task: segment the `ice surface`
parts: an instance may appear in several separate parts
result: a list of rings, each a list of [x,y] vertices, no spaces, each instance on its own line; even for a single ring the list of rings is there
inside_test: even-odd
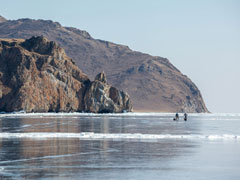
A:
[[[137,179],[141,180],[150,179],[163,179],[182,180],[201,179],[210,180],[214,179],[223,180],[227,179],[236,180],[240,179],[240,153],[240,114],[189,114],[187,123],[183,119],[183,114],[180,114],[180,120],[177,122],[172,120],[174,113],[135,113],[113,114],[64,113],[34,113],[30,114],[22,113],[17,113],[13,114],[0,114],[0,178],[13,179],[88,179],[97,179],[101,180],[112,179]]]

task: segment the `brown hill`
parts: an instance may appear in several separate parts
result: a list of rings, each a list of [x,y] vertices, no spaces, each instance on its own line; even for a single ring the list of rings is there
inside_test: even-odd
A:
[[[0,16],[0,23],[3,22],[7,21],[4,17]]]
[[[205,105],[200,92],[196,86],[188,77],[184,75],[165,58],[152,56],[139,52],[133,51],[126,46],[116,44],[106,41],[95,39],[93,38],[85,31],[70,27],[62,27],[59,23],[47,20],[18,19],[20,20],[10,20],[0,23],[0,38],[29,38],[34,35],[44,35],[49,39],[57,42],[65,49],[67,54],[76,61],[76,65],[82,69],[84,73],[88,74],[92,80],[96,74],[96,72],[105,71],[108,77],[109,82],[116,87],[128,92],[133,102],[134,110],[141,111],[184,112],[206,112],[208,111]]]
[[[92,83],[89,79],[73,62],[65,53],[64,49],[54,42],[47,39],[41,36],[25,40],[21,39],[0,39],[0,111],[10,112],[23,110],[27,112],[68,112],[81,111],[98,113],[132,111],[132,106],[128,94],[118,90],[108,84],[104,73],[100,73]]]

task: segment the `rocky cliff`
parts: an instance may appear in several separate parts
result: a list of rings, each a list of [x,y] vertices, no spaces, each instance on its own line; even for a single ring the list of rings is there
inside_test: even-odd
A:
[[[205,105],[200,92],[196,86],[188,77],[184,75],[165,58],[152,56],[139,52],[133,51],[126,46],[120,45],[105,41],[92,38],[88,32],[70,27],[62,27],[59,23],[47,20],[18,19],[20,20],[4,20],[0,25],[0,37],[5,38],[29,38],[34,35],[43,35],[50,39],[59,43],[66,51],[69,56],[76,60],[76,65],[82,69],[91,79],[94,79],[95,73],[104,71],[107,74],[109,83],[120,89],[128,92],[132,99],[135,110],[142,111],[181,112],[206,112],[208,111]]]
[[[90,83],[86,91],[84,98],[84,106],[86,110],[86,111],[95,112],[105,113],[114,112],[118,112],[131,111],[132,109],[132,105],[130,101],[129,96],[128,94],[118,90],[118,89],[107,84],[106,77],[104,73],[102,72],[95,77],[95,80]]]
[[[23,110],[27,112],[67,112],[80,111],[100,113],[103,112],[117,112],[132,111],[132,105],[130,100],[128,94],[113,87],[108,84],[104,72],[97,75],[95,80],[91,82],[85,73],[83,73],[65,53],[64,49],[60,47],[57,43],[50,41],[42,36],[38,36],[26,40],[20,39],[0,39],[0,111],[10,112]]]

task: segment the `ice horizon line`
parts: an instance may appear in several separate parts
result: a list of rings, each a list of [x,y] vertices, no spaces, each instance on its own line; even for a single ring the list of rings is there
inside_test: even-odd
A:
[[[16,117],[38,116],[72,116],[76,115],[81,116],[143,116],[168,115],[173,115],[177,112],[135,112],[117,113],[96,113],[78,112],[50,112],[38,113],[40,112],[34,113],[28,113],[21,111],[17,112],[0,112],[0,118],[3,117]],[[213,116],[217,115],[224,116],[230,115],[231,116],[240,116],[240,113],[188,113],[189,115],[196,116]],[[184,113],[180,113],[178,114],[182,114]]]

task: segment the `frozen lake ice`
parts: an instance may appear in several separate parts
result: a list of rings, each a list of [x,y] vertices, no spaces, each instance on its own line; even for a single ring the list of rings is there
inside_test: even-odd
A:
[[[65,113],[27,114],[21,113],[19,114],[0,114],[0,179],[96,179],[198,179],[240,179],[240,114],[189,114],[189,118],[187,122],[183,121],[182,113],[179,122],[172,121],[174,114],[169,113],[137,113],[115,114],[87,114],[75,113],[63,114]]]

